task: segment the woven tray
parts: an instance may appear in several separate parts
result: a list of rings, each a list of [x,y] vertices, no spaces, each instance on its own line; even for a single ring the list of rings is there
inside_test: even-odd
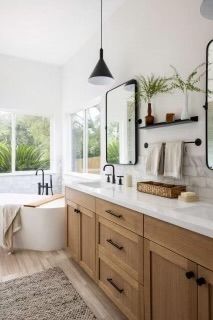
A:
[[[167,184],[156,182],[151,181],[147,181],[145,182],[138,182],[137,185],[137,189],[138,191],[150,194],[168,198],[178,198],[178,197],[181,193],[186,191],[186,186],[181,185],[177,185]]]

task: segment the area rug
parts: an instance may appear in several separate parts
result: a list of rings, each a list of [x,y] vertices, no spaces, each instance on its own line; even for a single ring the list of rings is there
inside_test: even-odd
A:
[[[17,279],[3,283],[0,283],[0,319],[3,320],[92,320],[96,318],[69,281],[63,271],[59,268],[53,268],[33,275]]]

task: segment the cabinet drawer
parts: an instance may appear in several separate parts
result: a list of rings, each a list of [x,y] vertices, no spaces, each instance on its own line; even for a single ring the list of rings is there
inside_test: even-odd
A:
[[[69,200],[77,204],[94,212],[95,212],[95,199],[94,197],[82,192],[80,192],[74,189],[67,187],[65,189],[65,196],[66,200]]]
[[[174,225],[146,216],[144,216],[144,237],[169,249],[201,265],[213,270],[213,239],[196,233]]]
[[[139,299],[140,291],[139,283],[134,280],[125,273],[118,268],[114,266],[114,265],[111,261],[106,259],[106,257],[99,260],[99,285],[110,298],[129,319],[134,320],[139,319],[140,309],[139,303]]]
[[[140,235],[143,235],[143,214],[139,213],[136,213],[136,212],[115,204],[97,198],[96,201],[96,213],[120,225]]]
[[[143,238],[136,234],[100,216],[97,219],[97,224],[98,228],[97,232],[98,238],[98,251],[106,255],[116,264],[130,275],[136,280],[142,283],[143,271]]]

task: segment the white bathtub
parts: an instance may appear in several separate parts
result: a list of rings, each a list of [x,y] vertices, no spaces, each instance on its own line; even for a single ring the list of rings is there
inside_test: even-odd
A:
[[[14,249],[26,249],[42,251],[47,251],[58,250],[66,247],[66,233],[67,227],[65,204],[64,197],[47,203],[35,208],[27,207],[22,206],[21,213],[22,229],[14,235]],[[5,204],[17,204],[24,205],[30,202],[36,201],[45,198],[46,196],[29,195],[17,194],[0,194],[0,206],[3,206]],[[0,245],[2,245],[2,235],[0,231]],[[0,216],[0,230],[1,230],[2,220]]]

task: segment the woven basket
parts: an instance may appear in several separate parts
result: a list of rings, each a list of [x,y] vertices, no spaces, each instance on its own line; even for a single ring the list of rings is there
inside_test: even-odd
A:
[[[138,191],[150,194],[168,198],[178,198],[178,197],[181,193],[186,191],[186,186],[180,185],[175,185],[167,184],[156,182],[151,181],[147,181],[145,182],[138,182],[137,185],[137,189]]]

